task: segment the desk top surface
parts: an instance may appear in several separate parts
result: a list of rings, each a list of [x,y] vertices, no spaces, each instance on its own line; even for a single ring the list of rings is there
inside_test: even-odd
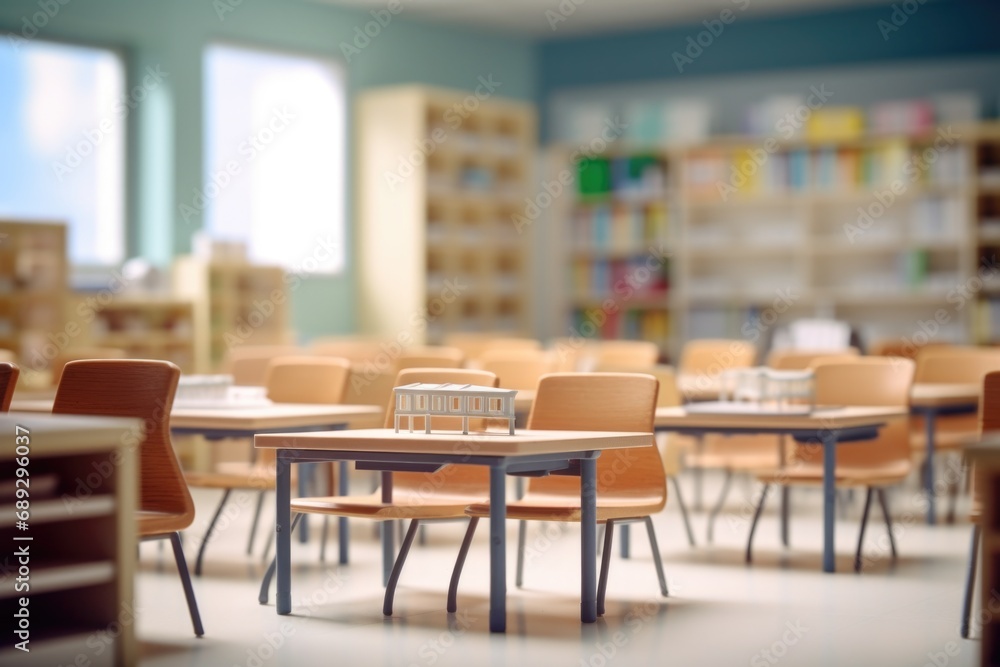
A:
[[[341,451],[435,454],[459,454],[473,456],[512,456],[612,449],[651,445],[653,441],[652,433],[588,431],[521,430],[512,436],[504,432],[474,432],[466,435],[456,432],[396,432],[392,429],[365,429],[361,430],[259,435],[254,437],[255,448],[311,449]]]
[[[78,416],[73,415],[11,414],[0,414],[0,454],[7,460],[13,460],[17,443],[15,436],[25,434],[22,429],[27,429],[27,439],[31,457],[66,455],[99,451],[109,451],[119,447],[126,447],[135,445],[135,438],[127,436],[141,432],[141,420],[127,418]]]
[[[759,414],[743,411],[730,413],[722,412],[706,412],[688,413],[684,407],[657,408],[654,423],[657,428],[684,428],[703,429],[709,432],[715,428],[730,429],[734,428],[747,429],[760,428],[772,430],[789,429],[822,429],[876,426],[889,419],[907,417],[908,411],[904,406],[839,406],[827,407],[819,406],[808,414],[777,414],[769,412]]]
[[[958,405],[977,405],[980,398],[981,385],[973,383],[916,383],[911,390],[911,405],[919,407],[932,407]]]

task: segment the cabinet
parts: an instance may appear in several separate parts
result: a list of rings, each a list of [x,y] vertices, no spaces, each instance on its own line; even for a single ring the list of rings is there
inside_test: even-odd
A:
[[[362,332],[405,343],[439,342],[447,332],[459,331],[502,331],[521,334],[532,330],[531,268],[535,225],[520,223],[536,186],[531,177],[536,145],[536,119],[531,105],[495,97],[485,83],[471,93],[410,86],[374,90],[360,95],[356,112],[358,169],[357,181],[359,309]]]
[[[134,566],[136,555],[135,507],[138,488],[135,443],[142,423],[131,419],[21,414],[0,416],[0,514],[0,538],[8,548],[3,565],[18,576],[0,591],[0,611],[6,619],[15,619],[27,600],[29,653],[13,647],[22,637],[5,642],[0,649],[0,664],[35,665],[69,664],[78,655],[85,655],[91,665],[134,665],[137,661],[135,641]],[[17,488],[28,494],[29,514],[25,528],[16,525]],[[13,584],[23,577],[26,590],[17,591]],[[27,556],[13,556],[17,551],[27,549]],[[17,472],[20,467],[29,471],[26,478]],[[27,454],[27,467],[18,459]],[[27,478],[28,485],[16,482]]]
[[[66,229],[63,224],[26,222],[0,220],[0,348],[13,351],[25,370],[44,371],[58,351],[51,338],[64,332],[68,277],[66,239]],[[32,379],[26,374],[25,381]]]
[[[183,256],[175,260],[172,273],[173,292],[176,298],[193,301],[194,368],[199,373],[223,372],[229,350],[240,345],[284,345],[292,343],[295,338],[290,330],[289,300],[284,268],[276,266],[255,265],[242,262],[214,262],[191,256]]]
[[[123,348],[129,358],[168,360],[177,364],[184,373],[194,373],[195,364],[194,303],[190,300],[153,295],[123,294],[107,299],[84,293],[74,293],[70,300],[73,314],[88,323],[85,334],[87,347]]]

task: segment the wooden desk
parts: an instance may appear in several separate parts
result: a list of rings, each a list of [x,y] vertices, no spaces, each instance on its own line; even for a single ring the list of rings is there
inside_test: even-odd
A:
[[[450,462],[488,466],[490,471],[490,569],[491,573],[490,630],[504,633],[506,626],[506,499],[505,474],[563,470],[578,460],[580,469],[582,518],[581,568],[582,622],[595,622],[596,616],[596,460],[601,450],[652,445],[652,435],[639,433],[575,431],[521,431],[512,436],[505,433],[482,433],[466,435],[451,433],[395,433],[393,429],[256,435],[255,447],[277,449],[276,532],[277,614],[287,614],[291,612],[290,524],[290,464],[303,462],[352,460],[377,463],[389,470],[419,470],[432,473]]]
[[[835,572],[834,530],[836,448],[837,442],[871,439],[877,436],[878,429],[891,419],[906,417],[906,408],[857,406],[830,408],[818,408],[809,414],[788,415],[709,412],[689,413],[682,407],[657,409],[654,424],[657,431],[672,431],[687,435],[700,436],[709,433],[732,434],[765,434],[790,435],[800,441],[820,441],[823,446],[823,482],[824,512],[823,571]]]
[[[931,525],[936,524],[936,501],[934,489],[934,476],[933,459],[935,448],[936,419],[940,415],[970,413],[978,409],[982,386],[974,384],[919,383],[912,386],[910,404],[912,413],[922,415],[925,420],[926,467],[924,478],[928,506],[927,513],[927,523]]]
[[[136,508],[138,489],[136,435],[142,429],[140,420],[104,417],[2,414],[0,420],[0,483],[11,495],[1,502],[5,514],[0,528],[12,564],[19,560],[14,551],[27,547],[27,562],[20,562],[30,568],[29,591],[15,592],[12,579],[0,596],[0,608],[9,620],[18,609],[20,596],[29,598],[29,654],[13,647],[23,639],[12,633],[0,649],[0,664],[37,665],[60,663],[68,655],[93,656],[92,637],[121,621],[119,615],[134,609],[134,566],[136,555]],[[120,623],[120,635],[115,635],[110,649],[115,665],[133,665],[137,663],[134,623]],[[27,468],[29,515],[26,529],[15,525],[15,482],[18,468]],[[15,461],[27,451],[27,467]],[[8,620],[8,628],[15,629],[17,625]],[[26,437],[17,441],[16,432]]]

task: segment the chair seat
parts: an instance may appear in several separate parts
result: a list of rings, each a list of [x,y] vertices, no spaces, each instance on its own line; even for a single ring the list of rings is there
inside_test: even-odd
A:
[[[382,520],[409,519],[433,519],[464,518],[466,506],[485,500],[486,493],[479,496],[461,494],[441,493],[425,494],[414,489],[396,488],[393,494],[393,503],[382,503],[380,491],[364,496],[336,496],[293,499],[291,503],[291,512],[322,514]]]
[[[884,464],[867,467],[837,466],[835,482],[838,487],[879,487],[899,483],[907,477],[912,469],[912,464],[908,461],[892,461]],[[808,463],[783,469],[773,469],[757,472],[758,480],[765,483],[775,483],[791,485],[821,485],[824,477],[822,465]]]
[[[136,512],[137,524],[137,536],[142,537],[149,537],[157,535],[163,535],[184,530],[190,526],[193,518],[181,513],[175,513],[148,511],[141,510]]]
[[[581,521],[580,496],[534,493],[530,493],[521,499],[508,503],[506,515],[508,519],[577,522]],[[640,518],[657,513],[664,508],[666,500],[664,496],[649,495],[645,496],[631,495],[627,496],[597,496],[597,521],[601,523],[611,520]],[[471,504],[464,513],[471,517],[489,517],[490,509],[489,502]]]
[[[256,490],[274,490],[276,485],[274,466],[235,461],[221,463],[212,472],[185,472],[185,478],[189,486],[193,487],[222,489],[245,488]],[[293,466],[291,474],[292,484],[295,484],[297,477],[297,468]]]

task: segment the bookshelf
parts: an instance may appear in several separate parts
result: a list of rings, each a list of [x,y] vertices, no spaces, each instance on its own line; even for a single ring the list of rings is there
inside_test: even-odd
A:
[[[516,225],[537,185],[531,178],[536,146],[536,119],[531,105],[488,95],[482,87],[471,93],[416,86],[403,86],[370,91],[360,95],[356,108],[358,171],[357,197],[360,299],[359,312],[362,332],[405,344],[441,341],[448,332],[480,331],[522,333],[532,330],[531,270],[534,224]]]
[[[7,618],[12,618],[21,606],[21,596],[29,598],[29,653],[14,648],[15,638],[0,648],[0,664],[35,665],[59,665],[67,656],[84,655],[90,664],[131,665],[137,663],[133,582],[137,543],[135,533],[135,508],[137,492],[137,465],[131,435],[142,427],[138,420],[24,414],[16,416],[0,415],[0,428],[9,436],[0,439],[0,501],[6,518],[0,529],[4,541],[13,549],[28,545],[29,590],[17,592],[12,584],[0,593],[0,607]],[[15,426],[28,428],[27,442],[30,476],[28,530],[15,530],[16,464]],[[27,535],[31,541],[14,541]]]
[[[295,339],[290,327],[289,298],[284,268],[236,261],[211,261],[192,256],[183,256],[175,259],[172,271],[173,294],[175,299],[190,300],[192,304],[193,353],[195,373],[222,373],[230,349],[240,345],[287,345]]]
[[[669,302],[671,283],[670,263],[673,251],[672,224],[675,213],[668,198],[670,160],[662,154],[622,152],[618,154],[587,156],[576,160],[571,169],[575,197],[568,209],[569,228],[565,237],[570,266],[568,293],[570,331],[585,338],[604,339],[641,339],[655,342],[665,350],[669,347],[672,332]]]
[[[65,224],[0,220],[0,348],[14,352],[23,368],[44,371],[57,351],[51,337],[64,333],[68,274]]]
[[[73,306],[72,313],[80,315],[83,322],[89,322],[85,337],[87,346],[124,349],[129,358],[160,359],[170,361],[178,365],[184,373],[194,373],[195,367],[194,301],[153,294],[119,294],[105,304],[86,293],[74,293],[70,301]]]
[[[610,316],[595,336],[655,340],[669,357],[676,357],[684,340],[705,337],[729,337],[761,342],[775,328],[801,317],[835,318],[854,324],[866,344],[885,338],[1000,342],[1000,130],[989,122],[952,129],[928,127],[911,134],[860,135],[857,122],[847,114],[838,123],[791,138],[718,137],[694,144],[652,148],[615,146],[582,166],[599,165],[586,177],[580,172],[572,201],[554,212],[561,228],[567,288],[549,329],[557,335],[578,331],[587,306],[597,307],[608,294],[607,281],[618,275],[613,260],[637,251],[647,242],[646,229],[672,251],[658,290],[647,300],[636,297],[636,310],[664,315],[669,323],[667,336],[624,325]],[[555,147],[558,158],[550,172],[570,166],[568,148]],[[983,288],[975,279],[994,255]],[[657,165],[643,187],[642,164]],[[659,211],[664,211],[665,224],[658,228]]]

